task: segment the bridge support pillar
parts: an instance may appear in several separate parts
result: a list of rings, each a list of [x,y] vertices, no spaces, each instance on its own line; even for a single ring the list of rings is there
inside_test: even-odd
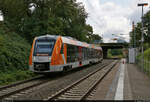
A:
[[[107,53],[108,49],[103,49],[103,57],[104,59],[107,58]]]

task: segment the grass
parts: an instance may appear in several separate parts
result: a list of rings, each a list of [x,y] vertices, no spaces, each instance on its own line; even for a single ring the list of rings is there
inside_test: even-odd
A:
[[[124,56],[121,49],[114,49],[116,50],[111,49],[113,50],[109,49],[107,55],[108,53],[107,57],[110,58],[123,58]],[[115,53],[114,54],[114,52],[115,52]]]
[[[144,69],[143,70],[150,75],[150,48],[144,51]],[[136,59],[137,59],[137,64],[141,69],[142,67],[142,59],[141,61],[142,57],[141,54],[139,54]]]
[[[10,72],[9,70],[7,73],[0,73],[1,77],[0,78],[0,86],[5,85],[7,85],[18,81],[28,79],[32,77],[37,76],[35,74],[30,71],[26,70],[28,71],[19,70],[15,70]]]
[[[144,59],[144,69],[142,69],[142,61],[143,60],[139,59],[137,60],[137,64],[142,70],[150,75],[150,61],[146,59]]]

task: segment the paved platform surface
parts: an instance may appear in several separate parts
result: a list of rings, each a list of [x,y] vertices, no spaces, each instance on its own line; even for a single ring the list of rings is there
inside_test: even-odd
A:
[[[111,88],[110,86],[112,83],[112,81],[115,77],[117,72],[120,65],[120,63],[118,64],[112,69],[110,73],[108,73],[108,74],[96,88],[95,92],[93,92],[93,96],[91,98],[90,96],[88,100],[105,100],[105,99],[107,96],[107,100],[112,100],[114,96],[115,90],[115,88]],[[112,94],[107,94],[110,93],[111,93]],[[109,91],[110,89],[110,92]]]
[[[140,70],[136,65],[132,64],[124,63],[125,61],[125,59],[122,59],[118,65],[110,72],[106,78],[104,78],[103,82],[99,85],[95,91],[93,96],[89,99],[94,100],[150,100],[150,76],[149,76]]]
[[[135,100],[150,100],[150,76],[147,75],[141,71],[139,70],[141,69],[137,68],[138,67],[132,64],[127,64],[127,69],[129,78],[129,82],[131,87],[132,99]],[[127,92],[128,94],[128,91]]]

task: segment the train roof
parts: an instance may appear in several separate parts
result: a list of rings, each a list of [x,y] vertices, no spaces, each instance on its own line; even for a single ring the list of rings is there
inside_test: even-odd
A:
[[[56,40],[57,40],[58,37],[61,37],[63,43],[74,45],[79,46],[91,48],[96,49],[102,50],[102,48],[93,44],[89,44],[85,42],[78,41],[77,39],[67,36],[51,35],[45,35],[41,36],[35,38],[38,39],[45,37],[52,38]]]

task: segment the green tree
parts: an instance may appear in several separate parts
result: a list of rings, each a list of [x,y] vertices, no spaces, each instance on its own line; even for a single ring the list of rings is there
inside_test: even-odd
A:
[[[102,37],[97,34],[91,34],[90,37],[90,41],[91,43],[95,43],[102,42]]]
[[[143,26],[144,30],[143,28],[144,32],[144,47],[145,45],[144,49],[148,49],[146,48],[150,47],[150,11],[149,11],[144,15],[143,20]],[[140,46],[141,42],[140,43],[141,39],[142,29],[141,22],[138,22],[135,28],[134,32],[136,36],[136,45],[139,46]],[[133,44],[134,38],[133,33],[133,29],[130,33],[130,38],[131,36],[130,42],[132,46]]]
[[[89,40],[87,36],[91,36],[93,34],[93,30],[91,26],[86,24],[86,19],[88,14],[85,11],[84,7],[81,3],[77,3],[76,0],[1,0],[0,3],[0,10],[1,10],[4,17],[4,21],[10,30],[15,32],[19,34],[23,37],[24,37],[31,43],[33,38],[40,35],[47,34],[52,34],[59,35],[70,36],[82,41],[89,41]],[[31,10],[31,7],[35,9]]]

